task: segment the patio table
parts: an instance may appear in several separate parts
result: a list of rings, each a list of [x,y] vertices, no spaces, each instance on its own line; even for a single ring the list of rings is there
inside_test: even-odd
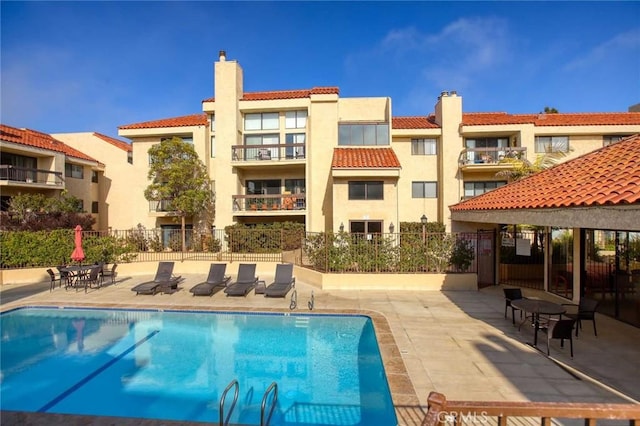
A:
[[[524,322],[526,322],[528,318],[531,318],[534,328],[534,338],[533,347],[537,346],[537,333],[540,328],[540,315],[559,315],[561,319],[566,310],[562,305],[545,300],[528,298],[523,298],[511,301],[512,306],[525,312],[524,318],[518,326],[519,331]]]

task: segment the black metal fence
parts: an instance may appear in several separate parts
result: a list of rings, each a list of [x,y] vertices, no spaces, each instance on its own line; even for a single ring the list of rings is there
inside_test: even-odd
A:
[[[351,273],[420,273],[477,272],[477,233],[392,233],[386,234],[314,233],[291,229],[239,229],[230,227],[203,234],[188,228],[184,233],[179,229],[138,229],[110,231],[83,231],[83,243],[86,256],[85,262],[132,262],[183,261],[188,260],[222,262],[242,261],[259,262],[290,262],[324,272]],[[2,238],[3,261],[2,268],[37,267],[47,267],[57,265],[73,251],[72,233],[67,233],[68,237],[61,255],[59,239],[56,244],[57,250],[50,255],[40,252],[22,263],[10,262],[12,246],[5,242],[9,239]],[[34,254],[43,243],[41,239],[30,242],[21,237],[22,258],[26,244],[32,244]]]

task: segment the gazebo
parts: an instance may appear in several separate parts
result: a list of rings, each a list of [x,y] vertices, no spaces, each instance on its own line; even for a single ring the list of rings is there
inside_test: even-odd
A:
[[[462,226],[473,226],[477,228],[524,224],[545,229],[544,249],[545,253],[545,290],[555,292],[576,302],[584,296],[601,299],[602,312],[640,327],[640,135],[634,135],[623,140],[481,195],[450,206],[452,221]],[[565,270],[558,269],[553,260],[553,239],[558,230],[568,230],[571,244]],[[566,288],[560,294],[555,287],[559,277],[566,281]]]

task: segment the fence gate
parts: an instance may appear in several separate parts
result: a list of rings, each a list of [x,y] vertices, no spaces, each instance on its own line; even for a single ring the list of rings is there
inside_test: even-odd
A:
[[[484,288],[495,284],[495,267],[496,263],[495,256],[495,245],[496,235],[495,230],[479,230],[477,237],[477,262],[478,288]]]

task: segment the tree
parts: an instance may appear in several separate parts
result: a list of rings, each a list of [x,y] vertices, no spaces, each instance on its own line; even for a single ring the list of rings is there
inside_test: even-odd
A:
[[[20,194],[12,196],[8,204],[7,212],[3,212],[1,230],[29,230],[34,231],[56,229],[73,228],[79,224],[85,229],[91,229],[95,223],[95,219],[91,215],[83,213],[81,201],[76,197],[71,195],[65,190],[57,197],[48,197],[41,193],[29,194]]]
[[[151,182],[144,192],[145,198],[149,201],[157,201],[166,203],[166,207],[181,219],[182,241],[182,251],[186,249],[185,221],[187,216],[195,216],[210,211],[213,200],[211,185],[206,167],[198,157],[192,144],[187,143],[177,136],[172,138],[165,140],[149,149],[150,163],[148,178]]]
[[[556,108],[552,107],[545,106],[543,113],[550,114],[556,114],[559,112]]]

